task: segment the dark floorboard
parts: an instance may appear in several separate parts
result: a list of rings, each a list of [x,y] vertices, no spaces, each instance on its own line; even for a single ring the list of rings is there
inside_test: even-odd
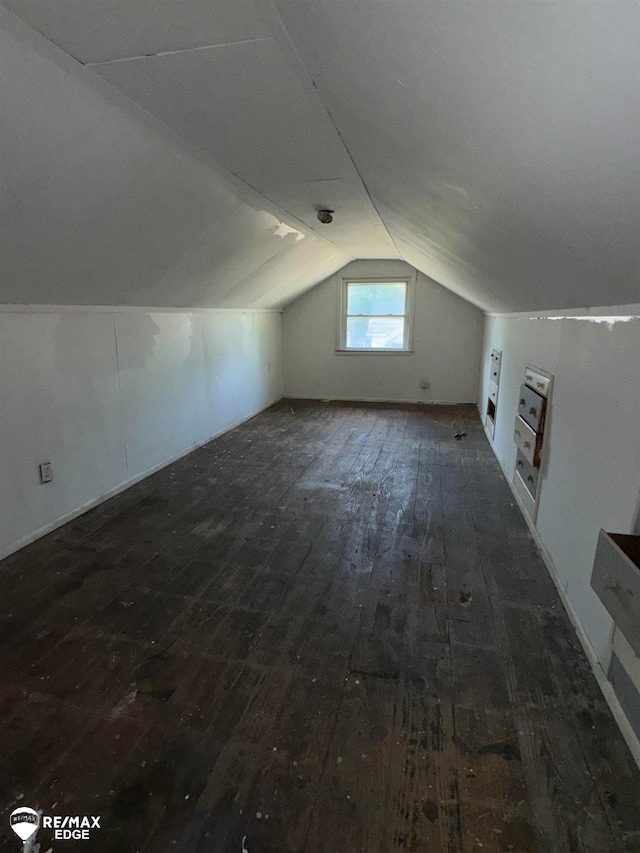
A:
[[[393,406],[285,401],[0,563],[0,629],[4,650],[0,664],[0,792],[3,811],[0,851],[21,849],[8,827],[8,813],[21,804],[44,810],[45,815],[100,815],[101,825],[88,842],[51,840],[51,831],[40,829],[41,853],[83,849],[108,853],[183,851],[191,853],[441,853],[464,851],[532,853],[630,853],[640,851],[640,776],[594,680],[565,612],[471,407]]]

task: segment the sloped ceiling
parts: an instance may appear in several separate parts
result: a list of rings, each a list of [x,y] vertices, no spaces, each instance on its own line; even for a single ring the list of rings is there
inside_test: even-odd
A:
[[[241,194],[246,228],[236,242],[226,225],[224,245],[200,242],[196,260],[183,246],[153,274],[135,298],[166,304],[281,305],[353,258],[401,257],[437,281],[487,310],[520,311],[636,303],[640,300],[640,8],[639,2],[549,2],[490,0],[383,0],[180,0],[3,0],[5,6],[85,67],[83,81],[101,78],[168,128],[192,152],[200,152],[218,192]],[[199,235],[218,233],[222,207],[205,203]],[[197,283],[179,298],[169,293],[178,272],[189,282],[195,262]],[[314,215],[320,206],[336,210],[334,224],[321,226]],[[264,237],[264,216],[276,217],[280,230],[275,251],[273,229]],[[186,242],[192,221],[181,223]],[[170,255],[171,239],[161,241]]]

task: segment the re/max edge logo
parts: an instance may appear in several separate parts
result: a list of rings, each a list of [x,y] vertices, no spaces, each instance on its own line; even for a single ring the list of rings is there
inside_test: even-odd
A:
[[[43,815],[39,812],[29,807],[21,807],[14,810],[10,816],[10,826],[26,845],[27,840],[33,840],[36,834],[40,828],[53,831],[53,840],[89,840],[91,830],[100,829],[101,817],[96,815],[84,816],[59,815],[53,816]]]
[[[53,829],[53,838],[57,840],[71,839],[78,840],[84,839],[88,841],[90,830],[96,829],[100,829],[100,816],[50,816],[42,815],[42,829]]]

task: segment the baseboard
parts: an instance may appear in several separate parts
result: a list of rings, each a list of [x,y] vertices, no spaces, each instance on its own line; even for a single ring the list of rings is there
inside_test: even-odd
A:
[[[102,503],[119,494],[132,486],[210,442],[256,416],[270,407],[280,400],[283,396],[278,396],[244,417],[234,422],[206,438],[167,458],[161,462],[126,480],[114,488],[71,511],[50,522],[18,540],[0,552],[0,561],[87,512]]]
[[[328,397],[319,397],[316,395],[298,395],[285,393],[282,399],[295,399],[322,402],[354,402],[412,404],[427,405],[438,405],[447,406],[460,405],[477,407],[477,401],[447,401],[407,399],[403,398],[381,398],[359,397],[339,397],[334,396]]]
[[[595,678],[634,759],[640,770],[640,741],[636,735],[601,665],[562,583],[552,558],[542,540],[537,529],[528,514],[517,492],[505,467],[495,451],[493,443],[489,441],[491,448],[519,507],[538,550],[555,585],[561,600],[587,658]]]

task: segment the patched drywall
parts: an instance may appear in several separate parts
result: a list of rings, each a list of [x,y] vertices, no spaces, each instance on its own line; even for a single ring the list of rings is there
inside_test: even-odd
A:
[[[278,312],[234,311],[172,312],[166,311],[41,309],[28,311],[0,310],[0,557],[10,552],[104,498],[264,408],[282,395],[281,358],[281,316]],[[45,486],[39,483],[38,464],[51,462],[54,480]]]
[[[288,306],[283,315],[283,338],[285,393],[290,396],[339,399],[453,403],[476,401],[484,318],[480,310],[420,273],[416,277],[413,329],[413,349],[412,353],[340,353],[336,352],[339,315],[339,286],[342,277],[379,277],[416,273],[408,264],[396,261],[358,261],[349,265]],[[421,380],[428,380],[429,388],[421,388]]]

